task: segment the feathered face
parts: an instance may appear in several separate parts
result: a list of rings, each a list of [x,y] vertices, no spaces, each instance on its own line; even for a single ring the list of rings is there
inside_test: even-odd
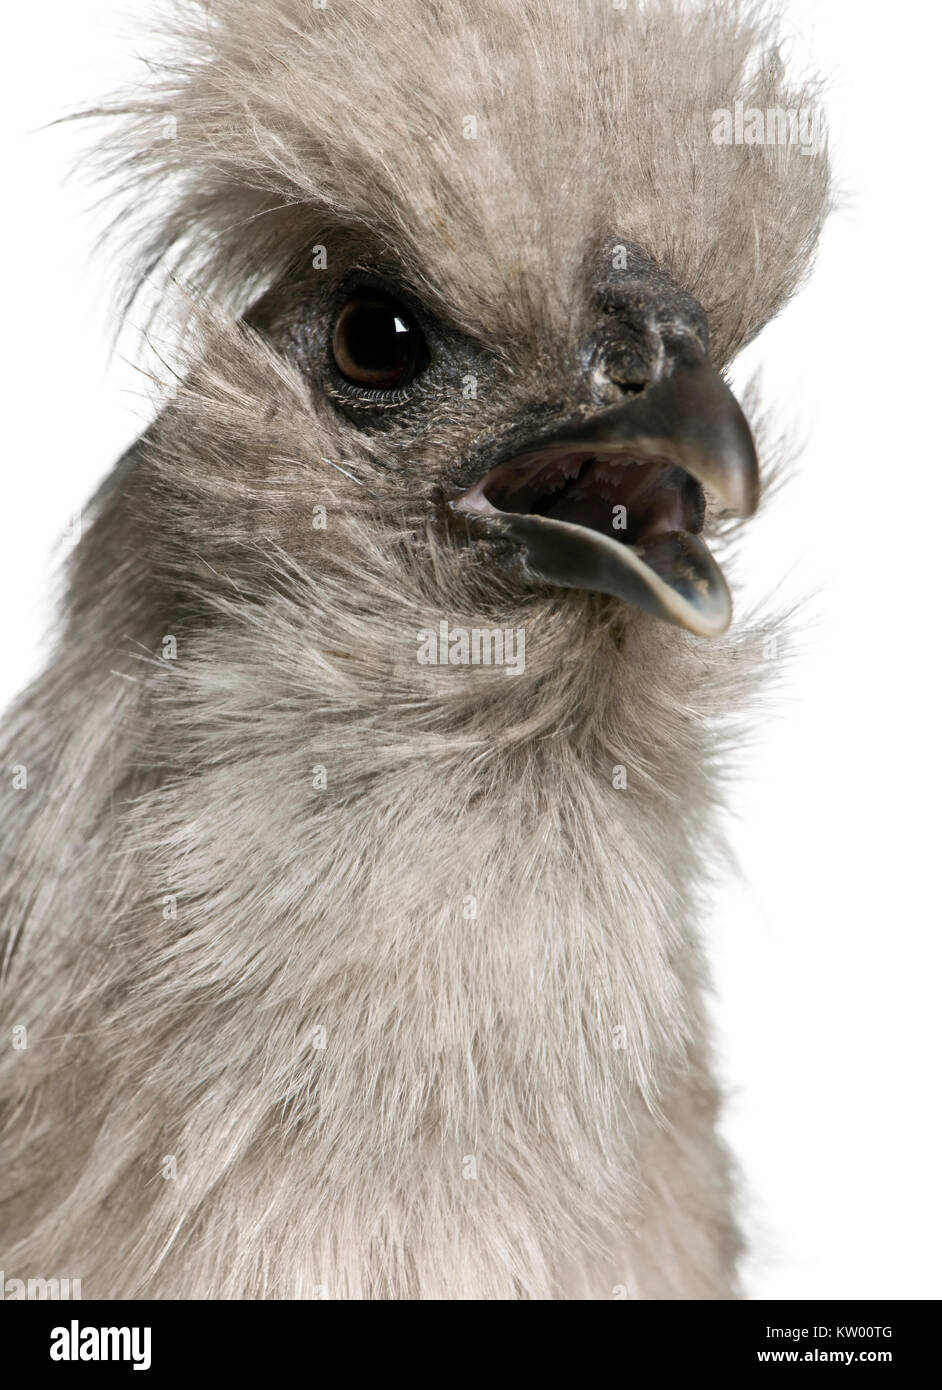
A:
[[[787,89],[762,25],[709,5],[679,8],[670,0],[619,10],[602,2],[583,13],[567,3],[379,4],[377,0],[338,0],[321,10],[301,0],[270,0],[263,28],[245,0],[224,0],[186,36],[192,54],[154,98],[139,102],[132,182],[172,187],[175,207],[144,244],[143,266],[175,260],[259,336],[211,346],[156,439],[162,477],[177,492],[176,529],[155,559],[159,570],[181,553],[180,503],[192,508],[200,558],[238,576],[237,550],[269,540],[321,579],[333,568],[358,603],[356,557],[370,549],[378,586],[413,596],[407,630],[421,604],[491,617],[534,601],[572,607],[572,589],[603,593],[700,635],[720,634],[730,621],[730,594],[706,543],[715,524],[756,508],[759,472],[750,430],[719,372],[796,287],[826,205],[827,167],[786,147],[719,146],[711,138],[711,112],[739,99],[791,107],[806,98]],[[316,546],[306,519],[322,500],[331,520]],[[168,578],[176,591],[192,583],[192,551]],[[154,120],[172,123],[171,138],[153,139]]]
[[[484,340],[423,300],[419,292],[363,254],[323,287],[295,277],[257,306],[250,320],[298,362],[313,391],[359,433],[370,454],[380,450],[390,468],[434,486],[430,497],[438,526],[460,530],[485,565],[500,565],[527,588],[546,583],[607,593],[704,636],[723,632],[732,616],[728,588],[702,537],[710,493],[712,513],[752,514],[758,497],[758,466],[749,426],[710,360],[706,315],[696,300],[673,285],[640,249],[619,244],[610,259],[584,247],[583,275],[575,278],[563,341],[553,341],[553,324],[539,339],[515,345]]]

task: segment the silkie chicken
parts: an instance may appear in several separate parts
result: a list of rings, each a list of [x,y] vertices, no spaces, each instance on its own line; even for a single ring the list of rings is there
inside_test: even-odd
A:
[[[786,139],[717,138],[719,112],[804,112],[816,88],[787,80],[774,26],[755,9],[719,0],[389,0],[184,0],[166,24],[167,53],[138,90],[97,112],[109,125],[100,160],[123,198],[114,226],[132,249],[128,287],[176,340],[173,379],[150,425],[90,503],[50,664],[5,718],[3,840],[3,1045],[0,1051],[0,1266],[81,1279],[85,1298],[633,1299],[736,1297],[740,1239],[731,1162],[718,1135],[700,930],[721,850],[726,769],[765,673],[762,622],[732,614],[722,563],[747,537],[769,461],[722,373],[804,280],[830,200],[827,153]]]

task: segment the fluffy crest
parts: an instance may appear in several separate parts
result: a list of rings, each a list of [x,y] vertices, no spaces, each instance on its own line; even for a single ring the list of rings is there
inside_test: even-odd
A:
[[[439,302],[458,324],[497,345],[566,319],[569,287],[594,249],[632,241],[702,303],[710,320],[715,357],[724,363],[778,311],[804,275],[829,201],[828,169],[815,83],[790,84],[784,74],[775,25],[758,6],[702,0],[648,0],[619,7],[611,0],[328,0],[322,8],[311,0],[183,2],[165,59],[154,65],[152,89],[112,108],[124,125],[109,135],[103,163],[126,197],[117,225],[136,249],[134,289],[162,267],[240,309],[333,232],[377,244],[423,296]],[[748,109],[815,112],[815,155],[795,142],[725,145],[714,141],[715,112],[732,110],[738,100]]]

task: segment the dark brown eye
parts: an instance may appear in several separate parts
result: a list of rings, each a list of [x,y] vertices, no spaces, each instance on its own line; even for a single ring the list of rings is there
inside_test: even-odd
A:
[[[361,387],[379,390],[390,390],[407,384],[424,364],[426,352],[423,336],[410,312],[395,298],[377,292],[363,291],[352,297],[341,310],[333,330],[331,346],[337,368],[346,379]]]

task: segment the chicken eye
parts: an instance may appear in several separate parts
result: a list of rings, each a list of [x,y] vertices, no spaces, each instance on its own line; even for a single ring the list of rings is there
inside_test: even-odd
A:
[[[360,387],[386,390],[402,387],[412,380],[424,364],[426,350],[424,338],[414,318],[401,302],[390,296],[375,292],[359,292],[344,305],[335,323],[331,343],[333,358],[340,373],[350,382]]]

